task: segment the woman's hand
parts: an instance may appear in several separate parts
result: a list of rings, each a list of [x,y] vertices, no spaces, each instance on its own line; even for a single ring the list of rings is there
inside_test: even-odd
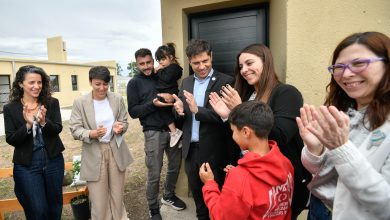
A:
[[[23,118],[25,119],[26,123],[27,129],[31,129],[33,125],[34,116],[34,112],[28,108],[28,104],[25,104],[23,107]]]
[[[300,135],[305,144],[310,152],[316,155],[321,155],[324,149],[323,145],[320,141],[308,128],[310,126],[314,127],[318,126],[316,122],[313,117],[314,112],[316,111],[314,106],[312,105],[304,104],[304,106],[300,108],[300,117],[297,117],[296,119],[298,126]]]
[[[214,180],[214,176],[210,166],[209,163],[203,163],[201,167],[200,166],[199,174],[200,178],[203,183],[205,183],[210,180]]]
[[[216,92],[212,92],[211,94],[210,92],[209,99],[210,97],[209,102],[210,104],[214,110],[221,118],[226,119],[227,119],[231,111],[218,95]]]
[[[115,122],[114,122],[113,126],[113,130],[114,134],[121,134],[123,130],[123,126],[124,127],[122,122],[117,121]]]
[[[42,105],[38,111],[39,111],[39,113],[37,119],[38,123],[42,126],[44,126],[46,123],[46,116],[45,118],[47,110],[45,107],[45,106]]]
[[[231,110],[238,105],[242,103],[242,102],[241,98],[236,90],[228,84],[226,86],[222,86],[220,93],[221,93],[223,102],[225,103],[227,107]]]
[[[319,124],[314,126],[310,125],[307,127],[309,131],[317,137],[325,147],[331,150],[341,146],[348,141],[349,131],[349,117],[343,112],[338,110],[336,107],[332,106],[327,107],[325,106],[321,106],[318,111],[313,112],[314,120]]]
[[[102,137],[106,134],[107,130],[108,129],[102,126],[104,125],[99,125],[97,129],[96,130],[92,130],[89,135],[91,139],[92,138],[97,138],[97,139]]]

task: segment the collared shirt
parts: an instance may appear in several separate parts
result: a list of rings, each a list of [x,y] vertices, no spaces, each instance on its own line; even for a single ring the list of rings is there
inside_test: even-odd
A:
[[[212,75],[213,75],[214,70],[212,68],[211,70],[205,79],[201,79],[196,76],[196,74],[194,74],[194,79],[195,77],[194,84],[193,95],[197,104],[198,107],[204,107],[205,94]],[[195,115],[193,112],[192,116],[193,120],[192,121],[192,127],[191,142],[199,142],[199,132],[200,122],[195,119]]]

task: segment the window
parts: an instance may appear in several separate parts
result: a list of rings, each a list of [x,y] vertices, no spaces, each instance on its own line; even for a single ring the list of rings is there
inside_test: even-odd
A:
[[[50,81],[53,93],[54,92],[58,92],[60,91],[59,86],[59,79],[58,81],[59,76],[57,75],[50,75]]]
[[[0,75],[0,113],[4,112],[3,111],[3,106],[7,103],[9,99],[10,87],[10,79],[8,75]]]
[[[77,75],[71,75],[72,90],[73,91],[77,91],[78,89]]]
[[[110,76],[110,91],[113,92],[114,92],[114,78],[111,74]]]

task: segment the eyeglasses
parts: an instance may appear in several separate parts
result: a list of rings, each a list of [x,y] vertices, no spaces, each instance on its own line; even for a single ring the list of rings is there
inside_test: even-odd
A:
[[[355,73],[359,73],[363,71],[368,67],[370,63],[379,61],[383,61],[386,59],[382,57],[374,57],[376,58],[360,59],[352,60],[349,64],[337,63],[339,64],[332,65],[328,67],[328,71],[335,77],[339,77],[342,76],[346,68],[348,68],[351,72]]]

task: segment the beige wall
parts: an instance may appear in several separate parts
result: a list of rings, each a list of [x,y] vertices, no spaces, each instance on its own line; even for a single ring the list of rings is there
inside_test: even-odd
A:
[[[114,76],[114,81],[115,83],[116,70],[115,61],[107,61],[100,63],[96,62],[96,63],[86,65],[84,64],[62,63],[57,63],[44,61],[4,59],[0,59],[0,75],[10,75],[10,80],[12,85],[16,71],[22,66],[27,65],[35,65],[43,68],[48,75],[58,75],[59,79],[60,92],[54,92],[53,96],[59,99],[61,107],[65,107],[72,106],[74,99],[91,90],[89,83],[88,72],[91,67],[97,65],[106,65],[109,69],[112,76]],[[77,75],[78,87],[77,91],[72,91],[71,75]],[[114,63],[114,66],[107,66],[110,63]],[[14,62],[14,70],[12,67]]]
[[[270,48],[274,56],[276,69],[281,80],[294,85],[304,94],[305,102],[319,105],[323,102],[325,94],[325,87],[330,78],[325,68],[329,65],[332,51],[340,40],[353,32],[376,30],[382,32],[390,36],[389,26],[390,22],[390,1],[386,0],[326,0],[269,0],[270,22],[269,28]],[[217,0],[161,0],[162,30],[163,42],[175,42],[177,46],[177,55],[181,64],[184,68],[184,75],[188,74],[188,63],[184,51],[188,41],[188,14],[249,4],[267,2],[259,0],[233,0],[229,1]]]
[[[317,0],[296,0],[294,1],[288,1],[287,26],[287,76],[286,81],[297,86],[300,91],[304,94],[305,102],[319,105],[323,103],[325,95],[325,88],[331,77],[326,68],[330,65],[331,57],[333,50],[340,41],[351,33],[367,31],[377,31],[382,32],[390,36],[390,1],[386,0],[342,0],[344,1],[332,0],[325,1]]]
[[[66,62],[67,60],[67,56],[66,45],[61,36],[56,36],[58,37],[52,37],[47,39],[48,59],[49,61],[60,62]]]

